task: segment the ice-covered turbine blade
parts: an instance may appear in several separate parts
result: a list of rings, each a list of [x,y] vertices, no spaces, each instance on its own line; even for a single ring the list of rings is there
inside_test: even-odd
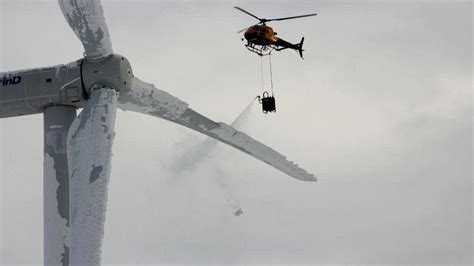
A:
[[[61,9],[65,18],[72,29],[83,45],[85,50],[85,57],[92,58],[104,57],[113,53],[112,46],[107,25],[105,19],[103,9],[100,0],[58,0]]]
[[[137,78],[134,78],[132,88],[129,92],[121,94],[118,100],[121,109],[134,111],[162,118],[171,121],[189,128],[216,139],[250,155],[287,174],[297,179],[305,181],[316,181],[316,177],[292,162],[287,160],[284,156],[267,146],[259,142],[242,132],[238,131],[232,127],[223,123],[217,123],[189,108],[187,103],[184,102],[164,91],[157,89],[151,84],[144,82]]]
[[[44,172],[43,189],[44,200],[43,211],[43,222],[44,234],[43,257],[44,265],[69,265],[69,231],[70,222],[69,199],[69,178],[67,148],[67,135],[70,127],[76,117],[76,108],[72,106],[60,105],[52,105],[44,108],[44,155],[43,168]]]
[[[70,265],[100,265],[101,248],[104,232],[104,227],[108,186],[111,166],[112,146],[115,133],[114,128],[117,100],[117,91],[106,88],[102,88],[92,92],[90,99],[80,114],[73,123],[69,131],[67,147],[70,178],[70,210],[71,214],[70,235]]]

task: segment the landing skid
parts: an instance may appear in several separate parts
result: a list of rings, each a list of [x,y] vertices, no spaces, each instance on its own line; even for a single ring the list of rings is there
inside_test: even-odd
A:
[[[264,56],[270,55],[273,50],[277,49],[278,48],[273,45],[258,45],[250,43],[249,43],[244,46],[250,51],[257,54],[257,55]]]

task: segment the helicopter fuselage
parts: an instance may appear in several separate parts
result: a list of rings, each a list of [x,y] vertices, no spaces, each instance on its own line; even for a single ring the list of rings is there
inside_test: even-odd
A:
[[[268,48],[274,49],[278,51],[285,49],[293,49],[298,51],[303,49],[301,47],[302,44],[293,44],[284,40],[280,38],[276,37],[277,33],[273,31],[273,29],[264,23],[250,27],[244,32],[244,37],[247,41],[246,47],[251,51],[263,56],[264,51],[268,51]]]
[[[244,38],[248,41],[257,45],[267,45],[276,44],[279,38],[277,37],[276,36],[276,32],[274,32],[272,28],[263,24],[261,25],[257,25],[253,26],[246,30],[244,34]]]

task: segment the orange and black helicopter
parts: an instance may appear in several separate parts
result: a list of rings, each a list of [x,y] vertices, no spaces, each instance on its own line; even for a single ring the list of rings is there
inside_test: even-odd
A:
[[[280,38],[276,37],[277,33],[270,27],[266,25],[266,22],[286,20],[299,18],[313,16],[317,15],[316,13],[304,15],[280,18],[268,19],[258,17],[243,9],[239,7],[235,6],[236,9],[245,13],[259,20],[259,23],[244,29],[237,33],[245,32],[244,37],[247,41],[246,48],[250,51],[262,56],[270,54],[272,50],[280,51],[286,49],[293,49],[298,52],[303,59],[303,48],[304,36],[299,44],[293,44],[288,42]]]

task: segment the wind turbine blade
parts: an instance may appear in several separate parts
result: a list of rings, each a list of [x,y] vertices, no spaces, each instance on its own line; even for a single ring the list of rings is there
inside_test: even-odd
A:
[[[244,133],[237,131],[232,127],[223,123],[217,123],[200,114],[189,108],[187,103],[184,102],[164,91],[157,89],[151,84],[144,82],[137,78],[133,79],[132,89],[128,92],[120,95],[119,102],[119,107],[125,110],[130,110],[162,118],[189,128],[216,139],[250,155],[297,179],[305,181],[316,181],[316,177],[292,162],[288,161],[284,156],[267,146],[255,140]]]
[[[76,108],[72,106],[58,105],[49,106],[44,109],[44,155],[43,168],[44,172],[43,189],[44,200],[43,205],[44,236],[43,255],[44,265],[69,265],[69,232],[70,222],[69,199],[69,178],[67,148],[67,136],[70,126],[76,117]]]
[[[111,166],[112,146],[115,133],[114,128],[117,100],[117,91],[107,88],[102,88],[92,92],[90,99],[83,110],[72,124],[68,134],[68,153],[70,180],[70,207],[71,215],[70,238],[70,265],[99,265],[104,228],[108,187]]]
[[[102,6],[100,0],[58,0],[61,9],[65,18],[72,29],[83,45],[85,50],[85,58],[93,58],[104,57],[113,53],[112,46],[107,25],[105,19]]]

